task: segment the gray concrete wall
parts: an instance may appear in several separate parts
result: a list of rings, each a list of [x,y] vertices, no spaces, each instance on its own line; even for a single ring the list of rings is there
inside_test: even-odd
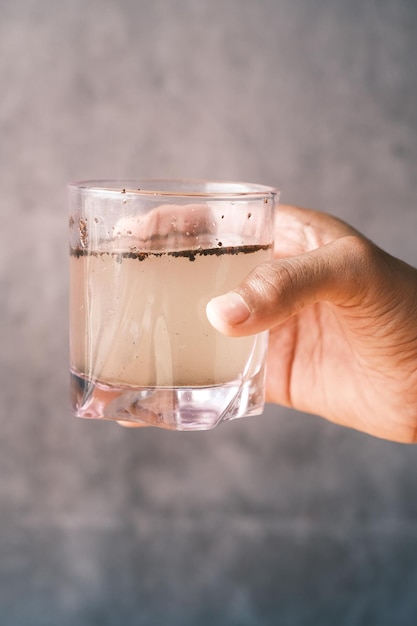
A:
[[[67,234],[66,181],[81,178],[123,176],[217,177],[279,185],[284,201],[320,208],[349,220],[391,252],[417,265],[417,3],[413,0],[59,0],[0,0],[0,295],[0,615],[6,626],[208,625],[245,626],[357,625],[400,626],[414,624],[417,611],[417,449],[373,439],[294,411],[268,406],[264,416],[231,423],[209,433],[181,434],[148,429],[124,430],[113,424],[77,420],[69,415],[67,396]]]

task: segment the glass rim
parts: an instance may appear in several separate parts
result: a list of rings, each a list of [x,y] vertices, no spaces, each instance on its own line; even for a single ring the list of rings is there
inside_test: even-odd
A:
[[[278,188],[266,185],[236,181],[186,178],[131,178],[121,179],[90,179],[71,182],[67,185],[69,190],[85,193],[96,193],[105,195],[122,194],[141,196],[183,197],[218,200],[223,199],[227,200],[238,199],[263,198],[267,197],[272,198],[279,197],[280,193]]]

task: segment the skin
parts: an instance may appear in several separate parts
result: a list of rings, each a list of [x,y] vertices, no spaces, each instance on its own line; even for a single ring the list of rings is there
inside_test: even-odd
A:
[[[276,216],[276,242],[274,260],[258,267],[234,291],[214,299],[207,306],[207,316],[216,329],[229,336],[242,336],[269,329],[270,337],[267,364],[267,401],[324,417],[332,422],[362,431],[377,437],[404,443],[415,443],[417,439],[417,270],[383,251],[353,228],[330,215],[297,207],[281,205]]]

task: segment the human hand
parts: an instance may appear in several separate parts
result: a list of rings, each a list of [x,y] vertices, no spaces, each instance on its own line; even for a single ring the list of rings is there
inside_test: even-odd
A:
[[[275,259],[255,269],[236,290],[212,300],[207,307],[208,318],[215,328],[229,336],[242,336],[270,329],[269,349],[267,364],[267,401],[319,415],[332,421],[382,438],[405,443],[417,443],[417,270],[383,251],[347,224],[327,214],[300,208],[282,205],[277,209]]]

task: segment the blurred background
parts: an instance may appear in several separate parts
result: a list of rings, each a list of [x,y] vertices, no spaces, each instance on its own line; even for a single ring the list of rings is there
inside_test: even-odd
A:
[[[6,626],[202,625],[414,625],[417,605],[417,448],[377,440],[295,411],[269,406],[263,416],[230,423],[206,433],[175,433],[150,429],[127,430],[112,424],[73,419],[68,410],[67,268],[68,264],[66,182],[82,178],[153,176],[235,179],[280,186],[283,201],[326,210],[352,223],[390,252],[417,265],[417,2],[411,0],[43,0],[0,0],[0,178],[1,200],[0,255],[0,613]]]

